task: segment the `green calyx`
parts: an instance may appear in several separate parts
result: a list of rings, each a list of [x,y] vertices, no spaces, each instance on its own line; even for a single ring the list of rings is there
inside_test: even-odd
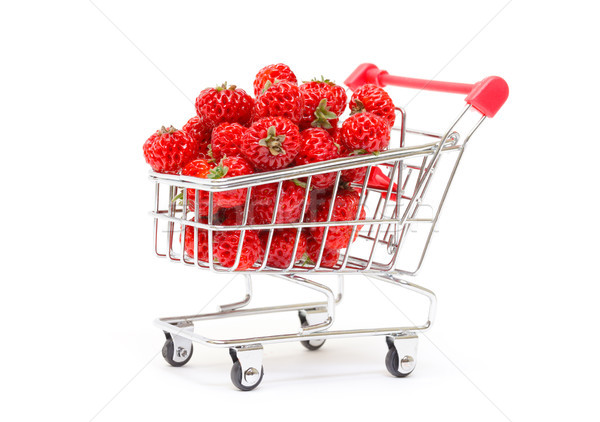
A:
[[[226,81],[221,85],[217,85],[215,89],[216,89],[217,92],[228,89],[230,90],[234,90],[237,88],[236,85],[232,85],[228,86]]]
[[[219,179],[224,177],[227,173],[229,169],[230,168],[224,165],[223,164],[223,160],[221,160],[219,164],[209,171],[208,175],[207,176],[208,179]]]
[[[158,133],[162,135],[167,134],[172,134],[178,130],[173,126],[172,125],[167,128],[164,126],[161,127],[161,129],[157,131]]]
[[[298,179],[293,179],[292,182],[296,185],[305,189],[307,188],[307,183],[303,182]]]
[[[275,126],[270,126],[267,131],[267,137],[262,139],[258,143],[259,145],[268,148],[271,154],[275,156],[282,154],[287,154],[283,147],[283,143],[286,137],[285,135],[277,135]]]
[[[351,156],[356,155],[362,155],[367,154],[368,150],[367,152],[365,149],[357,149],[348,154]]]
[[[316,78],[313,78],[309,81],[303,81],[303,83],[314,82],[318,82],[325,83],[331,85],[335,85],[334,81],[332,81],[326,78],[325,79],[323,75],[322,74],[320,79]]]
[[[178,195],[174,196],[171,202],[174,202],[181,201],[177,203],[179,204],[177,205],[182,205],[183,203],[183,191],[181,191]]]
[[[270,87],[280,82],[279,80],[275,78],[273,82],[269,81],[267,81],[261,91],[261,94],[265,93]]]
[[[365,109],[364,103],[358,99],[355,99],[353,105],[351,105],[351,111],[350,115],[358,114],[359,113],[367,111]]]
[[[315,263],[306,252],[305,252],[302,257],[300,262],[300,266],[315,265]]]
[[[331,112],[327,106],[327,99],[322,99],[315,110],[314,114],[316,119],[311,122],[311,127],[320,127],[326,129],[330,129],[333,127],[329,121],[331,119],[335,119],[338,117],[335,113]]]

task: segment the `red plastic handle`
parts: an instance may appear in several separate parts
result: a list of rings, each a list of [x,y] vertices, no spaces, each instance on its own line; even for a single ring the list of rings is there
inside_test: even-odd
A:
[[[467,94],[465,101],[474,107],[487,117],[493,117],[503,105],[508,98],[509,90],[507,83],[501,78],[497,76],[490,76],[474,84],[469,84],[435,81],[403,77],[390,75],[387,71],[378,69],[374,64],[365,63],[358,66],[354,72],[345,80],[345,84],[353,90],[367,83],[375,84],[381,87],[388,85],[433,91],[461,94]]]

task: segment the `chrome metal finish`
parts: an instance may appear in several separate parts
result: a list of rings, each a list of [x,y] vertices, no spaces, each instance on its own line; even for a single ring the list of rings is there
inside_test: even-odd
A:
[[[185,336],[179,335],[184,332],[190,333],[194,333],[194,325],[191,323],[180,323],[174,326],[174,331],[169,331],[172,339],[175,353],[172,359],[176,362],[184,362],[191,352],[192,341],[189,336]]]
[[[295,341],[308,341],[311,346],[319,347],[326,339],[373,336],[385,336],[391,353],[397,351],[397,367],[390,368],[395,376],[404,376],[415,369],[418,338],[416,332],[430,329],[435,317],[436,298],[433,292],[401,277],[416,275],[423,263],[448,193],[468,141],[484,120],[484,116],[469,126],[467,114],[477,111],[467,105],[443,134],[406,127],[407,113],[403,108],[396,108],[396,121],[389,150],[377,154],[353,156],[274,171],[221,179],[202,179],[179,175],[168,175],[151,172],[149,177],[155,184],[154,205],[152,210],[155,254],[172,262],[196,267],[219,274],[245,274],[245,294],[241,300],[219,306],[215,312],[157,319],[154,323],[173,338],[176,362],[184,362],[191,352],[192,341],[209,346],[229,348],[232,358],[241,365],[241,385],[249,388],[262,380],[262,345]],[[429,302],[425,317],[417,324],[342,330],[333,329],[336,308],[344,296],[344,275],[361,274],[373,280],[382,281],[427,298]],[[273,268],[266,265],[274,231],[278,229],[295,229],[294,256],[298,250],[302,231],[317,227],[323,228],[323,239],[337,226],[351,227],[351,239],[357,236],[357,242],[349,241],[334,267],[323,267],[324,241],[314,262],[292,262],[285,268]],[[324,173],[336,173],[336,179],[331,194],[335,198],[343,170],[366,168],[366,176],[362,182],[352,184],[360,196],[358,210],[350,221],[333,221],[333,199],[324,222],[309,221],[305,205],[309,203],[312,177]],[[302,324],[299,330],[273,335],[224,339],[208,338],[194,331],[194,323],[226,318],[280,313],[299,312]],[[266,274],[318,292],[324,297],[317,301],[249,308],[253,297],[252,274]],[[301,216],[297,222],[277,223],[284,181],[302,178],[307,184]],[[241,224],[224,226],[215,216],[214,194],[235,189],[247,189],[246,201],[241,212]],[[269,224],[253,224],[251,194],[254,186],[277,183],[273,215]],[[248,231],[260,231],[267,233],[266,254],[251,268],[238,272],[244,238]],[[224,267],[213,259],[214,234],[225,231],[241,231],[233,267]],[[201,191],[208,192],[208,218],[201,221],[197,205],[193,212],[188,210],[187,193],[191,189],[198,199]],[[325,285],[306,278],[324,274],[338,274],[337,293]],[[198,239],[201,230],[208,233],[208,261],[199,260]],[[186,253],[184,242],[177,244],[180,234],[184,240],[186,228],[194,233],[193,257]],[[371,183],[371,175],[376,176],[385,183]],[[385,364],[396,367],[396,355]],[[174,200],[178,194],[183,194],[182,203],[177,204]],[[363,206],[367,217],[360,218]]]

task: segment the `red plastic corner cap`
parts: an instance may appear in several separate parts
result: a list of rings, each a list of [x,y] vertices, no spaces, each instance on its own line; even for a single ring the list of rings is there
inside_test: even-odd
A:
[[[381,87],[386,86],[379,81],[379,76],[383,74],[388,74],[388,72],[380,70],[376,65],[368,63],[363,63],[356,68],[348,78],[344,81],[345,85],[349,87],[353,91],[359,87],[363,85],[368,83],[375,84]]]
[[[493,117],[503,105],[507,99],[509,94],[509,89],[505,80],[497,76],[490,76],[475,84],[473,88],[465,99],[466,102],[474,107],[484,115],[487,117]]]

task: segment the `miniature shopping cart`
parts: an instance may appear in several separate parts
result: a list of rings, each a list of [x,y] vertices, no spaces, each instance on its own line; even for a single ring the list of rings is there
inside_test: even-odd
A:
[[[327,339],[369,336],[385,336],[388,349],[384,364],[393,376],[403,377],[411,373],[416,366],[417,332],[427,330],[434,319],[436,300],[434,292],[405,280],[416,275],[422,265],[449,189],[468,141],[487,116],[492,118],[508,98],[508,85],[500,77],[489,77],[473,85],[423,80],[393,76],[371,64],[362,64],[344,82],[352,90],[368,83],[467,95],[465,107],[444,134],[407,128],[407,111],[398,107],[389,150],[373,155],[354,156],[273,171],[217,180],[153,173],[149,177],[155,183],[154,236],[156,254],[169,260],[220,274],[245,274],[246,295],[243,300],[218,307],[218,312],[158,319],[155,324],[164,331],[166,338],[162,353],[167,362],[176,367],[185,365],[192,356],[193,342],[229,349],[232,360],[231,380],[240,390],[253,390],[263,379],[262,355],[265,344],[299,341],[311,351],[320,348]],[[398,286],[426,297],[429,303],[426,321],[420,324],[382,328],[333,330],[336,306],[342,299],[344,283],[343,275],[358,274]],[[337,176],[331,195],[335,198],[342,170],[366,168],[364,180],[351,186],[361,194],[356,218],[349,221],[332,221],[333,199],[326,222],[307,222],[304,210],[298,223],[275,223],[283,181],[306,177],[306,204],[313,176],[333,172]],[[314,227],[323,227],[324,240],[331,227],[350,226],[356,242],[349,241],[335,265],[326,267],[321,264],[325,243],[323,239],[318,258],[308,262],[292,262],[284,269],[267,266],[269,248],[275,229],[296,229],[295,257],[301,231]],[[282,334],[235,339],[208,338],[194,331],[194,324],[201,321],[280,312],[298,312],[300,330]],[[323,301],[253,308],[247,308],[252,298],[252,278],[254,274],[268,274],[316,291],[325,296]],[[248,189],[241,224],[226,227],[213,219],[213,195],[231,189]],[[259,185],[276,183],[278,187],[271,224],[249,224],[250,191]],[[268,231],[266,256],[249,269],[237,271],[244,234],[249,230]],[[235,266],[223,267],[213,260],[213,234],[226,230],[241,231]],[[186,202],[188,190],[194,190],[197,199],[200,190],[208,191],[208,221],[199,219],[198,208],[189,213]],[[197,240],[199,229],[208,232],[208,261],[199,260]],[[338,276],[338,291],[309,279],[310,275],[333,274]],[[194,231],[194,255],[189,256],[179,238],[186,228]],[[359,212],[364,207],[367,217],[361,220]],[[183,204],[175,199],[182,193]]]

